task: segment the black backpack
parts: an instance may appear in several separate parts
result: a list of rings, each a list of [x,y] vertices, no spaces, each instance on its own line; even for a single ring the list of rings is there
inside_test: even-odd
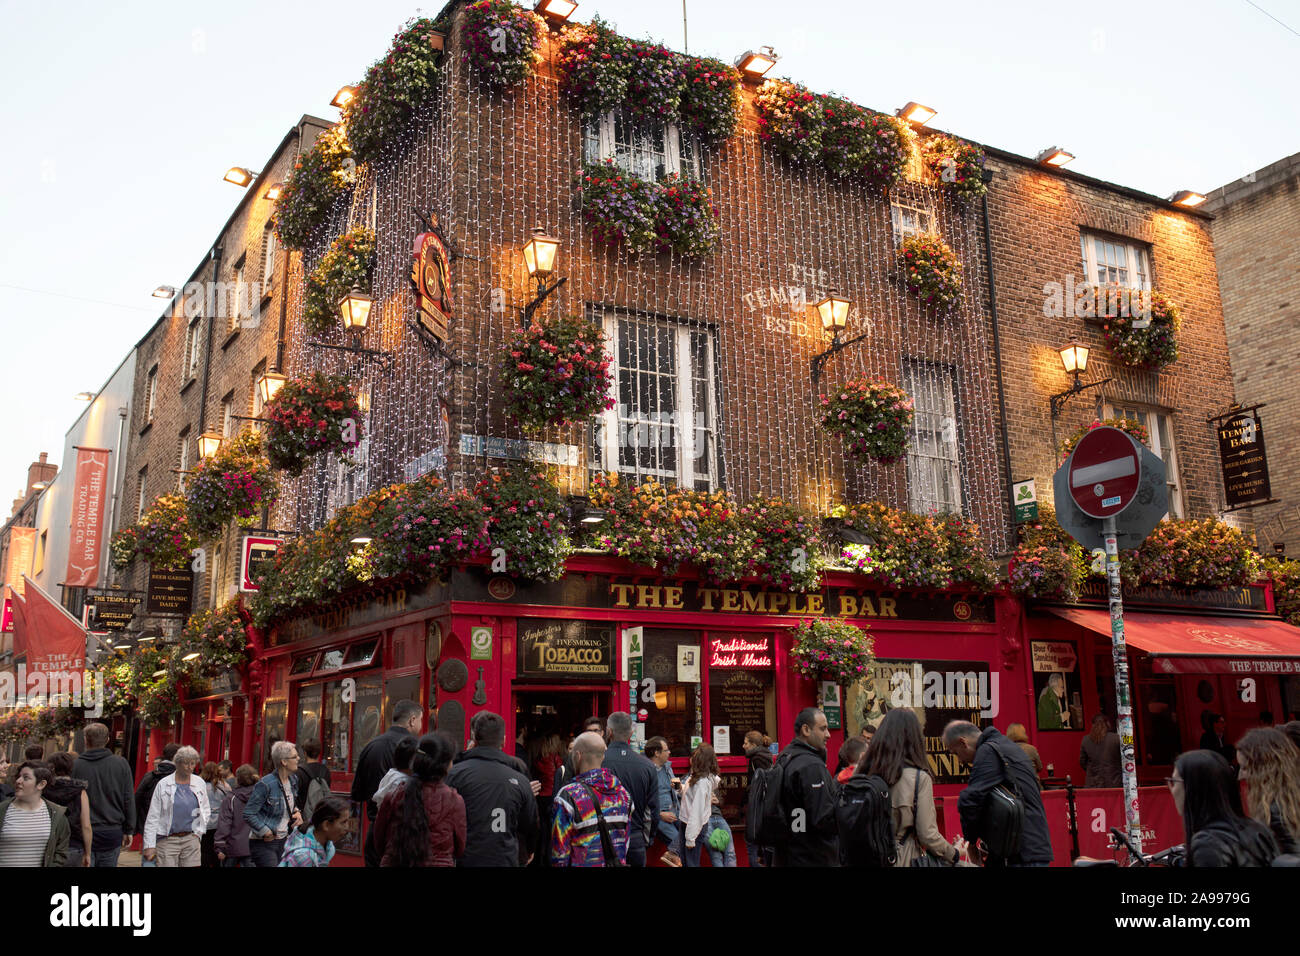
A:
[[[991,741],[987,745],[993,748],[1003,766],[1006,782],[998,784],[987,794],[983,822],[983,839],[991,858],[1006,860],[1019,855],[1025,812],[1024,800],[1006,757]]]
[[[782,797],[785,781],[785,767],[789,760],[788,755],[781,755],[770,768],[755,770],[747,795],[746,842],[756,846],[777,846],[787,842],[790,836],[789,822],[784,811]]]
[[[836,804],[835,815],[841,848],[849,865],[873,867],[892,867],[897,859],[897,846],[894,833],[890,792],[886,781],[878,774],[865,775],[855,774],[843,784]]]

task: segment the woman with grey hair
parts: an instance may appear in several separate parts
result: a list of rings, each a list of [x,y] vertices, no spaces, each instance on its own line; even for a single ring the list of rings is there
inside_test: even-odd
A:
[[[201,860],[201,835],[205,833],[211,812],[205,782],[193,772],[199,761],[199,755],[193,747],[178,748],[173,758],[175,771],[158,781],[153,793],[143,831],[142,854],[145,860],[154,861],[161,867],[199,867]]]
[[[250,827],[249,851],[254,866],[261,867],[278,867],[285,840],[291,829],[303,824],[298,805],[298,776],[299,754],[294,742],[278,741],[271,747],[271,760],[274,769],[256,783],[244,808],[244,818]]]

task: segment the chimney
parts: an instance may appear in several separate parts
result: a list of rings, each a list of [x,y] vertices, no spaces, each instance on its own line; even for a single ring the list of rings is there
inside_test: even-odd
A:
[[[51,482],[57,474],[58,466],[47,462],[48,452],[41,452],[38,461],[32,463],[29,467],[26,491],[24,500],[29,499],[33,493],[33,485],[39,482]]]

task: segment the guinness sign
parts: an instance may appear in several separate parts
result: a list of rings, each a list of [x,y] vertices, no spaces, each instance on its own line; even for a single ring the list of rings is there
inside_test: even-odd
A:
[[[447,247],[437,231],[420,233],[415,239],[411,279],[418,305],[418,320],[423,328],[442,342],[446,342],[448,337],[448,326],[453,307],[450,293],[449,260]],[[431,221],[436,231],[437,223],[436,217]]]

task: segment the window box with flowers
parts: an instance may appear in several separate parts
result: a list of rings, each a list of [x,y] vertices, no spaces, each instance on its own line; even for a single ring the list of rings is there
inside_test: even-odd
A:
[[[216,538],[228,523],[236,521],[245,526],[251,524],[261,509],[271,507],[278,498],[279,486],[271,467],[263,456],[261,435],[249,432],[226,442],[214,456],[202,462],[192,471],[186,486],[189,526],[198,537],[205,539]]]
[[[187,501],[183,495],[169,494],[156,499],[135,525],[122,529],[115,535],[110,546],[114,568],[124,568],[136,557],[159,569],[177,569],[189,563],[191,552],[199,542],[189,523]]]
[[[376,239],[373,230],[359,225],[334,240],[304,284],[303,303],[303,324],[310,334],[320,336],[337,327],[339,322],[339,302],[354,288],[369,293],[371,270],[374,262]]]
[[[1108,349],[1119,363],[1131,368],[1159,370],[1175,362],[1179,354],[1177,336],[1181,323],[1180,310],[1168,297],[1156,290],[1105,290],[1098,288],[1096,292],[1097,302],[1107,302],[1107,307],[1098,309],[1092,321],[1100,326]],[[1117,297],[1121,307],[1111,307]],[[1150,323],[1139,328],[1141,322]]]
[[[379,159],[384,151],[401,142],[433,93],[438,74],[437,62],[443,46],[443,35],[436,29],[433,20],[422,18],[409,21],[395,37],[385,58],[374,63],[368,70],[355,95],[343,108],[343,121],[358,161],[369,163]]]
[[[988,188],[983,180],[985,153],[976,145],[945,134],[934,134],[925,139],[922,146],[922,153],[925,163],[941,186],[963,201],[978,199],[986,194]]]
[[[577,184],[584,221],[590,226],[597,241],[613,245],[622,243],[634,253],[656,253],[669,250],[688,258],[700,258],[712,252],[721,235],[709,188],[700,183],[671,174],[659,183],[650,183],[624,171],[611,159],[598,165],[587,165]]]
[[[921,515],[889,507],[880,501],[834,508],[833,514],[840,526],[871,538],[872,544],[845,543],[840,553],[840,564],[892,587],[937,589],[964,588],[986,591],[993,587],[997,579],[994,566],[983,544],[977,525],[958,514]],[[847,541],[849,536],[841,533],[841,539]]]
[[[823,138],[826,127],[825,110],[818,97],[803,86],[787,80],[768,80],[760,88],[755,100],[760,140],[774,151],[796,164],[810,164],[820,161],[823,155]]]
[[[794,671],[804,679],[831,681],[840,686],[850,686],[865,678],[874,662],[874,643],[864,627],[828,618],[804,619],[792,631],[791,661]]]
[[[594,323],[575,316],[540,323],[534,322],[529,328],[514,330],[499,374],[505,396],[505,413],[529,431],[582,422],[614,406],[610,392],[613,382],[601,329]]]
[[[888,188],[903,178],[911,152],[913,133],[903,120],[870,110],[844,99],[826,96],[818,98],[825,117],[822,144],[826,166],[832,174],[853,179],[876,189]]]
[[[466,6],[462,30],[465,60],[475,71],[480,80],[488,86],[502,88],[519,85],[529,76],[540,57],[539,48],[546,31],[545,21],[538,14],[514,5],[507,0],[479,0]]]
[[[896,386],[880,380],[858,379],[842,385],[821,397],[821,425],[828,432],[841,437],[847,455],[857,461],[874,460],[882,464],[891,464],[906,456],[908,438],[914,415],[912,401],[908,395]]]
[[[343,460],[361,442],[362,415],[351,382],[344,376],[329,376],[316,371],[309,378],[287,381],[263,409],[264,427],[262,432],[266,456],[272,466],[295,476],[301,474],[309,457],[323,451],[330,451]]]
[[[1010,559],[1008,574],[1010,589],[1025,598],[1059,599],[1068,602],[1076,601],[1087,575],[1088,566],[1083,548],[1058,524],[1053,507],[1040,502],[1038,522],[1021,526],[1022,539]]]
[[[959,300],[962,289],[962,267],[953,251],[938,235],[927,234],[905,237],[899,245],[899,261],[906,289],[925,306],[946,312]]]
[[[326,219],[335,201],[353,183],[355,168],[346,130],[342,125],[320,133],[311,149],[301,156],[282,188],[275,207],[274,226],[276,237],[287,248],[302,249]]]

